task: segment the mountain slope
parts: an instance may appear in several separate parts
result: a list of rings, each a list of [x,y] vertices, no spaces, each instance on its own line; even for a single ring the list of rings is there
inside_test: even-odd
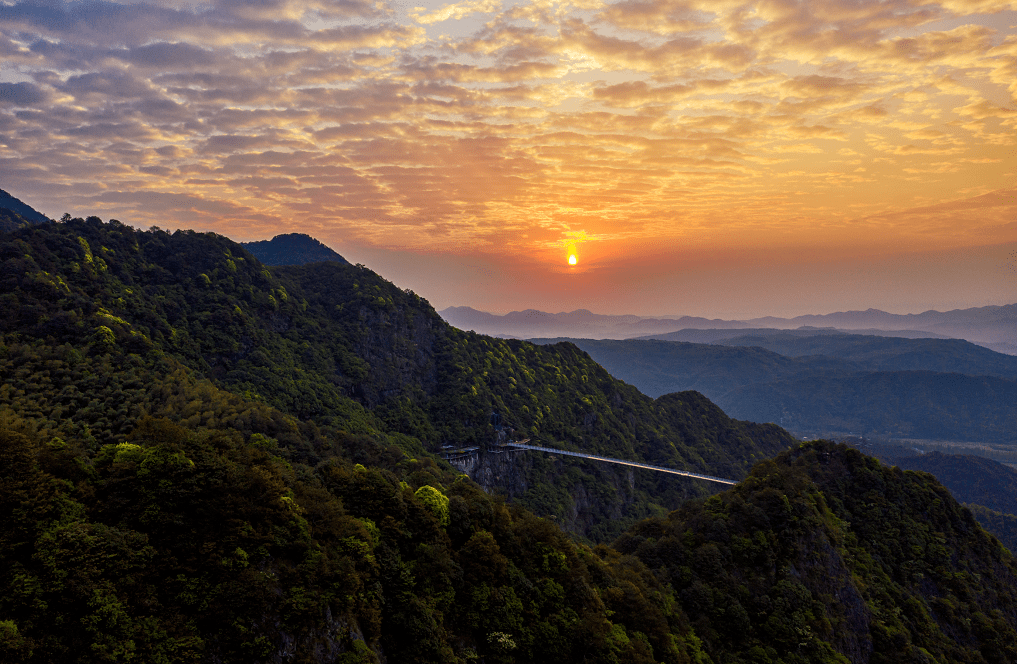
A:
[[[818,442],[805,445],[755,467],[750,477],[732,490],[684,507],[665,518],[642,522],[614,544],[620,552],[634,555],[672,584],[686,614],[694,616],[693,627],[713,661],[940,662],[1013,662],[1017,657],[1017,566],[1009,552],[979,527],[972,515],[929,475],[892,468],[847,447]]]
[[[87,343],[110,350],[112,362],[128,367],[142,358],[140,372],[159,356],[205,376],[218,388],[266,404],[295,418],[356,433],[386,432],[399,435],[413,454],[436,454],[443,445],[489,447],[498,439],[490,417],[496,410],[517,439],[527,437],[545,444],[736,478],[744,475],[752,463],[790,445],[793,438],[775,427],[732,421],[700,395],[687,395],[655,401],[615,379],[571,343],[540,347],[524,342],[488,338],[450,328],[424,300],[389,283],[366,268],[332,263],[267,269],[240,246],[221,237],[190,232],[138,232],[120,224],[91,218],[19,231],[0,247],[5,288],[0,301],[17,314],[0,322],[18,356],[4,372],[15,388],[0,395],[12,405],[20,391],[30,395],[42,366],[31,359],[31,338],[55,347]],[[590,538],[609,539],[638,518],[666,512],[687,498],[717,490],[706,485],[648,473],[629,474],[582,461],[551,461],[531,454],[509,473],[484,483],[545,514],[553,513]],[[68,409],[70,424],[90,427],[99,443],[120,442],[136,417],[128,402],[115,406],[124,418],[99,417],[100,408]],[[49,376],[45,394],[31,396],[33,411],[57,423],[54,408],[69,394],[79,395],[69,374]]]
[[[349,265],[348,261],[340,255],[319,241],[305,234],[293,233],[278,235],[269,240],[240,243],[263,264],[272,266],[285,265],[299,265],[318,262],[335,262]]]
[[[45,216],[5,191],[0,190],[0,232],[9,232],[33,224],[50,222],[50,219]]]

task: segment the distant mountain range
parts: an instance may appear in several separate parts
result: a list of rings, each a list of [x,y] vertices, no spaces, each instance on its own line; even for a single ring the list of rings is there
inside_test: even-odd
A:
[[[803,330],[805,336],[844,333],[913,338],[960,338],[1003,353],[1017,354],[1017,304],[938,312],[930,311],[919,314],[893,314],[874,309],[789,318],[767,317],[744,320],[725,320],[688,316],[643,317],[631,315],[611,315],[595,314],[585,309],[554,314],[531,309],[498,315],[466,307],[450,307],[438,312],[446,321],[459,328],[484,334],[519,338],[556,337],[607,339],[651,338],[708,343],[731,336],[739,331],[766,329]]]
[[[757,330],[727,338],[724,331],[700,331],[700,336],[714,339],[710,344],[651,339],[605,340],[577,339],[532,339],[538,343],[573,342],[614,375],[653,397],[678,391],[698,390],[735,418],[760,422],[773,422],[799,433],[829,437],[852,433],[895,438],[919,438],[939,440],[1017,442],[1017,357],[998,353],[963,340],[891,338],[840,333],[805,335],[805,331]]]
[[[584,309],[554,314],[531,309],[498,315],[463,306],[446,308],[438,313],[449,323],[464,330],[472,330],[482,334],[523,338],[543,336],[560,336],[602,338],[630,338],[676,331],[684,329],[742,329],[752,327],[740,321],[727,321],[688,316],[650,318],[631,315],[608,315],[596,314]]]
[[[277,266],[288,265],[300,265],[319,262],[333,262],[346,265],[350,264],[345,258],[319,241],[305,234],[291,233],[276,236],[271,240],[249,242],[240,244],[265,265]]]

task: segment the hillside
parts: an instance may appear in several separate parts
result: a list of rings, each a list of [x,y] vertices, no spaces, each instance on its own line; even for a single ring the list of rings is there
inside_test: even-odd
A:
[[[31,225],[51,221],[47,217],[5,191],[0,190],[0,232],[7,232]]]
[[[754,335],[701,344],[654,340],[571,340],[614,375],[652,396],[683,390],[698,390],[735,418],[761,422],[773,422],[802,433],[827,436],[851,432],[883,436],[933,439],[1014,442],[1017,431],[1017,359],[959,340],[885,338],[853,335]],[[795,356],[779,354],[779,349]]]
[[[240,243],[244,247],[263,264],[271,266],[290,265],[300,265],[318,262],[335,262],[349,265],[348,261],[340,255],[319,241],[305,234],[292,233],[278,235],[269,240]]]
[[[119,661],[416,663],[577,663],[1013,661],[1017,608],[1015,562],[931,476],[892,470],[854,451],[820,442],[797,446],[771,461],[754,462],[794,443],[778,428],[733,421],[695,391],[651,399],[613,378],[571,343],[537,346],[461,332],[444,324],[427,303],[361,267],[332,264],[267,269],[240,246],[210,233],[143,231],[91,217],[0,234],[0,303],[10,314],[0,324],[0,661],[34,663]],[[491,446],[499,434],[490,423],[495,408],[517,437],[749,479],[707,499],[707,487],[530,455],[515,462]],[[512,466],[515,496],[509,505],[432,457],[449,441],[489,448],[481,456]],[[585,546],[523,507],[529,501],[555,517],[581,512],[582,533],[615,545]],[[614,518],[633,523],[643,512],[655,515],[621,533]],[[683,506],[665,517],[667,500]]]
[[[807,444],[756,466],[749,478],[728,492],[684,506],[666,518],[643,521],[614,544],[621,553],[633,555],[670,583],[712,661],[917,662],[1011,662],[1017,660],[1017,567],[1011,554],[981,530],[970,512],[962,507],[931,476],[888,467],[850,448],[820,442]]]
[[[974,503],[996,511],[1017,515],[1017,470],[992,460],[976,456],[945,454],[933,452],[927,454],[893,458],[892,462],[904,469],[928,472],[949,489],[958,500],[964,503]]]
[[[542,346],[462,332],[446,324],[424,300],[389,283],[366,268],[335,263],[267,269],[239,245],[221,237],[187,232],[140,231],[91,218],[19,231],[0,246],[4,266],[2,303],[17,314],[0,322],[9,354],[2,375],[11,388],[0,390],[0,401],[47,420],[54,431],[87,425],[98,443],[118,443],[127,436],[150,394],[113,385],[95,388],[95,371],[47,374],[40,356],[65,354],[64,347],[92,343],[108,349],[119,372],[145,373],[144,385],[159,385],[174,362],[228,392],[268,405],[295,418],[356,433],[396,434],[412,454],[437,454],[443,445],[487,447],[497,439],[490,415],[496,410],[516,438],[734,478],[743,477],[753,462],[787,447],[794,439],[775,427],[733,421],[699,394],[674,395],[654,401],[614,378],[571,343]],[[542,514],[554,514],[583,535],[604,542],[640,518],[672,509],[685,499],[717,490],[705,484],[642,473],[633,475],[593,463],[528,456],[510,471],[483,483]],[[121,417],[110,417],[101,406],[107,398]],[[56,406],[67,409],[66,421],[56,415]],[[35,376],[48,376],[41,393]],[[137,379],[124,376],[125,385],[134,386]],[[17,399],[22,390],[32,404]]]

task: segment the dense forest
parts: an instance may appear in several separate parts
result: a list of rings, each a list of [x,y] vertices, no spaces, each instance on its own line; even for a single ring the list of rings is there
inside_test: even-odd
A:
[[[462,332],[445,325],[425,301],[361,267],[335,263],[268,269],[238,244],[211,234],[138,230],[93,218],[32,226],[0,237],[0,488],[0,660],[16,662],[898,662],[1007,662],[1017,660],[1017,564],[930,475],[891,468],[848,448],[823,442],[799,444],[778,427],[734,421],[696,392],[651,399],[612,377],[571,343],[539,346]],[[493,453],[499,434],[745,479],[724,493],[675,479],[631,475],[620,490],[600,468],[533,459],[510,503],[488,493],[436,457],[443,444],[476,445]],[[569,535],[550,518],[569,508],[577,485],[590,495],[583,529]]]

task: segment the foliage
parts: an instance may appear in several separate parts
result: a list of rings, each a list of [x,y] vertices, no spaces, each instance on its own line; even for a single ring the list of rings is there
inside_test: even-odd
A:
[[[888,467],[845,446],[814,441],[756,466],[746,480],[728,492],[685,506],[665,519],[644,521],[616,542],[616,549],[636,556],[670,582],[705,649],[715,661],[853,662],[1009,662],[1017,659],[1017,565],[1010,553],[979,527],[969,511],[958,504],[931,476]]]
[[[989,459],[971,455],[956,455],[932,452],[927,454],[893,458],[892,463],[908,470],[920,470],[932,474],[961,502],[978,504],[999,512],[1017,514],[1017,470],[1011,467]]]
[[[274,455],[264,437],[227,429],[192,431],[164,420],[144,419],[126,442],[104,445],[92,456],[80,439],[50,440],[0,427],[0,507],[5,515],[0,537],[0,645],[8,659],[36,662],[163,661],[265,662],[290,651],[285,661],[318,661],[314,652],[345,656],[342,661],[375,662],[375,650],[399,662],[461,662],[472,653],[496,662],[514,652],[525,661],[680,661],[685,647],[671,638],[685,624],[668,593],[642,566],[601,560],[548,523],[489,497],[465,479],[449,477],[430,462],[409,461],[398,450],[377,448],[371,469],[334,454],[315,468]],[[600,599],[638,589],[642,600],[630,609]],[[409,486],[397,477],[450,481],[447,497],[429,485]],[[370,442],[333,440],[336,451]],[[399,460],[388,470],[385,458]]]
[[[997,538],[1003,546],[1013,552],[1017,551],[1017,515],[997,511],[978,504],[965,504],[975,518],[983,528]]]
[[[729,477],[743,477],[753,461],[789,446],[791,437],[775,427],[732,421],[710,402],[693,393],[653,400],[615,379],[572,344],[538,347],[526,342],[490,338],[450,328],[422,298],[399,289],[362,266],[328,263],[267,269],[240,246],[216,235],[189,232],[139,231],[92,217],[25,229],[0,241],[2,302],[16,314],[0,322],[7,350],[2,376],[12,384],[0,400],[19,413],[47,421],[53,430],[86,426],[100,444],[121,440],[150,402],[161,403],[183,373],[248,401],[215,412],[200,402],[158,411],[192,425],[242,415],[259,402],[298,420],[367,435],[385,435],[413,454],[436,454],[443,445],[489,447],[501,435]],[[518,483],[498,487],[523,504],[546,513],[582,513],[569,525],[594,540],[607,541],[640,518],[668,511],[687,498],[716,490],[703,484],[644,472],[629,478],[593,463],[537,460],[521,469]],[[491,412],[499,413],[506,428],[499,432],[491,424]],[[572,498],[577,493],[593,498],[579,507]]]

